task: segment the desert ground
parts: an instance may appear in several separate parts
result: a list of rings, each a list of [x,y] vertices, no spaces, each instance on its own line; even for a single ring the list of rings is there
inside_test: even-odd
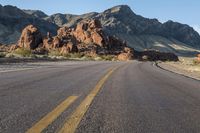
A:
[[[180,74],[190,77],[195,79],[200,80],[200,64],[195,63],[195,59],[196,60],[198,59],[194,57],[195,58],[187,57],[179,57],[179,61],[177,62],[159,62],[158,65],[159,66],[163,68],[164,69]]]

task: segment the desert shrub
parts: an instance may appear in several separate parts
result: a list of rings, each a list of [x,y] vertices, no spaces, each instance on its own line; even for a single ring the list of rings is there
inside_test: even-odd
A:
[[[115,56],[113,55],[101,55],[100,58],[101,56],[102,60],[111,61],[115,60]]]
[[[4,58],[6,55],[4,52],[0,52],[0,58]]]
[[[193,60],[193,65],[200,65],[200,61],[196,59]]]
[[[84,54],[80,53],[71,53],[67,56],[70,56],[70,58],[80,58],[84,56]]]
[[[95,59],[96,58],[88,55],[84,55],[81,59],[89,61],[94,61]]]
[[[23,57],[30,57],[32,55],[31,50],[30,50],[23,48],[18,48],[14,51],[13,52],[13,53],[19,55]]]
[[[48,55],[51,56],[62,56],[62,53],[61,55],[59,49],[55,49],[50,51],[49,51]]]
[[[93,59],[96,61],[102,61],[103,59],[99,56],[98,56]]]
[[[71,56],[71,54],[69,53],[67,54],[62,54],[63,57],[70,58]]]

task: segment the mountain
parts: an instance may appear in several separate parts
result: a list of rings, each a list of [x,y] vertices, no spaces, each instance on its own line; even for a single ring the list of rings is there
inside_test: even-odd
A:
[[[89,19],[93,18],[97,15],[99,14],[95,12],[90,12],[92,13],[89,13],[81,15],[66,14],[62,14],[58,13],[45,18],[44,19],[50,22],[54,23],[59,26],[62,27],[62,26],[75,27],[76,24],[81,21],[85,19]]]
[[[126,41],[128,45],[136,49],[137,50],[152,49],[169,52],[173,52],[179,54],[188,54],[200,52],[200,36],[193,28],[188,25],[179,23],[178,22],[168,21],[164,23],[159,22],[157,19],[151,19],[143,17],[134,13],[129,6],[125,5],[119,5],[106,10],[100,13],[93,12],[81,15],[67,14],[63,14],[59,13],[48,16],[41,11],[27,10],[21,10],[15,7],[7,6],[1,7],[0,14],[6,14],[5,17],[10,19],[10,24],[6,25],[5,22],[2,25],[2,15],[0,18],[0,28],[5,30],[0,31],[0,42],[3,43],[7,42],[8,43],[16,41],[23,26],[23,29],[27,23],[33,23],[41,29],[44,33],[48,31],[55,33],[57,27],[67,26],[70,27],[75,27],[78,22],[88,19],[99,19],[103,27],[104,32],[109,35],[113,35],[121,39]],[[17,24],[18,30],[10,30],[10,27]],[[25,24],[19,23],[20,17],[22,21],[29,19]],[[17,36],[15,37],[11,34],[15,31],[19,32]],[[10,7],[10,12],[9,10],[2,12],[2,9],[6,10],[6,8]],[[15,16],[20,16],[16,20]],[[10,34],[7,34],[7,29]],[[5,40],[5,37],[10,38]],[[10,16],[9,13],[13,13]],[[37,20],[37,22],[32,20]]]
[[[81,15],[61,14],[55,14],[44,19],[56,24],[61,27],[62,26],[74,27],[76,24],[84,19],[89,19],[93,18],[98,19],[101,21],[104,31],[108,34],[115,35],[121,39],[126,40],[129,46],[133,47],[138,50],[149,49],[154,49],[168,52],[168,51],[177,53],[178,54],[184,54],[188,53],[189,54],[199,52],[200,46],[200,37],[198,33],[194,29],[188,25],[179,23],[178,22],[168,21],[164,23],[159,22],[157,19],[152,19],[146,18],[136,14],[126,5],[119,5],[121,6],[116,6],[105,11],[101,13],[90,13]]]
[[[19,38],[21,34],[22,29],[26,26],[30,24],[32,24],[40,28],[42,33],[46,35],[47,32],[51,32],[52,34],[56,34],[56,33],[58,26],[50,22],[46,21],[41,18],[39,18],[40,15],[38,15],[38,17],[34,15],[34,13],[32,14],[25,13],[24,11],[14,6],[9,6],[11,5],[5,6],[0,5],[0,43],[7,44],[16,43],[16,42]]]
[[[32,15],[36,17],[43,18],[48,17],[48,15],[43,12],[39,10],[23,10],[24,12],[30,15]]]

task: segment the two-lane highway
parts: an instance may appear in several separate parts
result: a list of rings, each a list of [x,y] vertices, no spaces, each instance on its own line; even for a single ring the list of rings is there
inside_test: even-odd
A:
[[[38,67],[29,69],[10,71],[10,70],[0,72],[0,132],[5,133],[21,133],[25,132],[34,133],[45,132],[52,133],[57,132],[62,133],[63,132],[91,133],[95,132],[112,133],[146,132],[163,133],[176,132],[180,133],[187,132],[192,132],[196,133],[200,132],[200,82],[196,80],[191,79],[160,69],[148,62],[140,62],[134,61],[132,62],[80,62],[70,63],[72,62],[52,63]]]

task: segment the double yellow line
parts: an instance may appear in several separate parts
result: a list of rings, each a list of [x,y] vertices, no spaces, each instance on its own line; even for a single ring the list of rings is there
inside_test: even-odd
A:
[[[58,132],[61,133],[74,133],[81,120],[91,104],[94,98],[98,93],[99,92],[106,81],[110,76],[117,68],[115,67],[116,68],[111,68],[106,74],[105,76],[101,78],[101,79],[92,90],[81,103],[70,116],[66,121],[62,127]],[[77,96],[71,96],[68,98],[56,107],[53,111],[49,113],[38,122],[32,127],[26,132],[28,133],[39,133],[41,132],[49,125],[65,110],[79,97]]]

